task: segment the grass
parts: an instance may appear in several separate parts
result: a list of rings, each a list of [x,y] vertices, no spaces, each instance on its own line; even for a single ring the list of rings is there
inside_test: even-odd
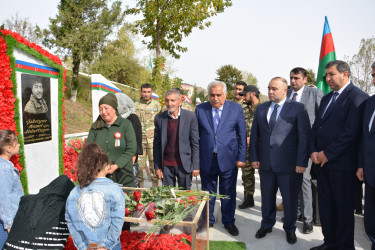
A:
[[[219,250],[246,250],[246,245],[244,242],[232,241],[210,241],[209,244],[210,249]]]

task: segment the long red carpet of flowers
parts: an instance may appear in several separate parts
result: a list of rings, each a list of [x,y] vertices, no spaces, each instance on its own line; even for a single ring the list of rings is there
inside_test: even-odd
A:
[[[177,249],[182,250],[186,249],[187,250],[192,248],[184,242],[185,240],[191,243],[192,237],[184,234],[175,235],[169,234],[154,234],[146,241],[146,232],[139,233],[135,231],[131,233],[125,230],[120,236],[121,246],[122,249],[137,250],[157,250],[155,249],[162,250],[166,250]],[[71,237],[69,237],[64,250],[75,250],[77,249],[74,245]]]

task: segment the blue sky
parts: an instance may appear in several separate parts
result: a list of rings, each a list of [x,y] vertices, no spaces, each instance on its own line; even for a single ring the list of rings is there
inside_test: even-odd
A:
[[[289,0],[280,1],[274,0],[253,1],[249,0],[233,0],[233,6],[211,19],[212,26],[202,31],[198,29],[193,30],[192,34],[184,39],[182,45],[188,47],[188,52],[182,54],[180,60],[174,60],[173,68],[177,70],[174,74],[189,83],[204,87],[216,77],[215,71],[222,65],[231,64],[239,69],[249,71],[256,76],[262,93],[266,94],[267,85],[272,77],[281,76],[288,79],[290,70],[295,67],[299,66],[312,69],[317,72],[321,41],[325,16],[327,16],[333,36],[337,58],[342,59],[346,56],[352,57],[358,50],[361,39],[375,36],[375,0],[317,0],[313,1]],[[48,18],[56,15],[58,1],[54,0],[43,1],[39,0],[15,0],[2,5],[2,15],[0,21],[17,13],[22,17],[29,17],[31,22],[35,23],[44,28],[49,24]],[[135,1],[123,1],[125,5],[133,6]],[[133,16],[127,20],[134,20]]]

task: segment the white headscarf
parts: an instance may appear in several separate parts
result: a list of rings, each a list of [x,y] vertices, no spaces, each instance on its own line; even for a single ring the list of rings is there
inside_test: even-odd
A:
[[[120,115],[125,119],[131,114],[135,114],[135,109],[133,100],[130,97],[123,93],[117,93],[115,94],[118,102],[118,108],[117,108]]]

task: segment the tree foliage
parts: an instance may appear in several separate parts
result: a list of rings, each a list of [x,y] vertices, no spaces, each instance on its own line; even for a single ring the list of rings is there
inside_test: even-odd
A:
[[[139,87],[142,83],[146,82],[150,75],[146,68],[142,66],[136,56],[137,51],[131,38],[132,34],[129,25],[124,25],[120,30],[115,40],[107,43],[102,50],[100,54],[95,59],[91,69],[92,72],[99,73],[111,80],[134,87]]]
[[[307,81],[305,85],[316,85],[316,76],[314,71],[312,70],[314,69],[308,69],[306,70],[307,72]]]
[[[197,98],[199,98],[201,102],[202,103],[208,101],[208,96],[204,90],[199,91],[198,87],[195,85],[194,84],[193,93],[191,99],[192,100],[192,104],[195,106],[197,105],[196,100],[197,102]]]
[[[34,25],[29,19],[28,17],[20,17],[17,12],[16,15],[5,19],[4,22],[4,28],[7,29],[11,30],[18,33],[29,41],[33,43],[40,44],[42,40],[41,37],[42,36],[40,27],[38,25]]]
[[[165,67],[165,60],[167,60],[163,57],[158,57],[153,59],[153,64],[151,80],[154,90],[159,94],[160,89],[161,91],[163,80],[163,74]]]
[[[242,73],[243,79],[241,79],[249,85],[253,85],[258,87],[257,82],[258,84],[258,81],[256,77],[250,72],[244,70],[243,72],[242,70]]]
[[[150,50],[155,49],[156,51],[156,56],[159,57],[162,50],[166,50],[175,58],[180,58],[179,52],[186,52],[187,48],[180,45],[182,38],[187,36],[192,32],[193,28],[197,27],[201,30],[211,25],[211,22],[206,20],[209,18],[223,12],[225,8],[232,5],[231,0],[181,0],[177,1],[173,0],[158,0],[154,1],[142,0],[137,0],[136,7],[132,8],[128,7],[126,12],[129,14],[143,14],[143,19],[136,21],[136,27],[143,36],[152,39],[149,41],[144,41],[144,42]]]
[[[121,1],[113,1],[110,9],[107,4],[108,0],[61,0],[58,6],[58,15],[54,18],[50,18],[50,22],[49,29],[44,30],[45,39],[43,43],[51,48],[58,47],[57,52],[72,57],[73,63],[72,89],[77,90],[79,85],[78,76],[80,64],[82,60],[91,62],[96,53],[101,49],[108,36],[112,33],[112,29],[122,22],[124,14],[121,10]]]
[[[372,70],[371,65],[375,60],[375,38],[374,37],[370,38],[363,38],[360,43],[359,50],[357,54],[355,54],[349,62],[351,69],[351,79],[355,85],[356,85],[366,93],[370,93],[372,88],[371,81],[371,74]]]
[[[233,100],[235,83],[239,81],[243,80],[243,76],[241,70],[240,70],[232,65],[224,65],[219,68],[216,72],[217,76],[216,80],[224,82],[227,86],[227,99]]]

